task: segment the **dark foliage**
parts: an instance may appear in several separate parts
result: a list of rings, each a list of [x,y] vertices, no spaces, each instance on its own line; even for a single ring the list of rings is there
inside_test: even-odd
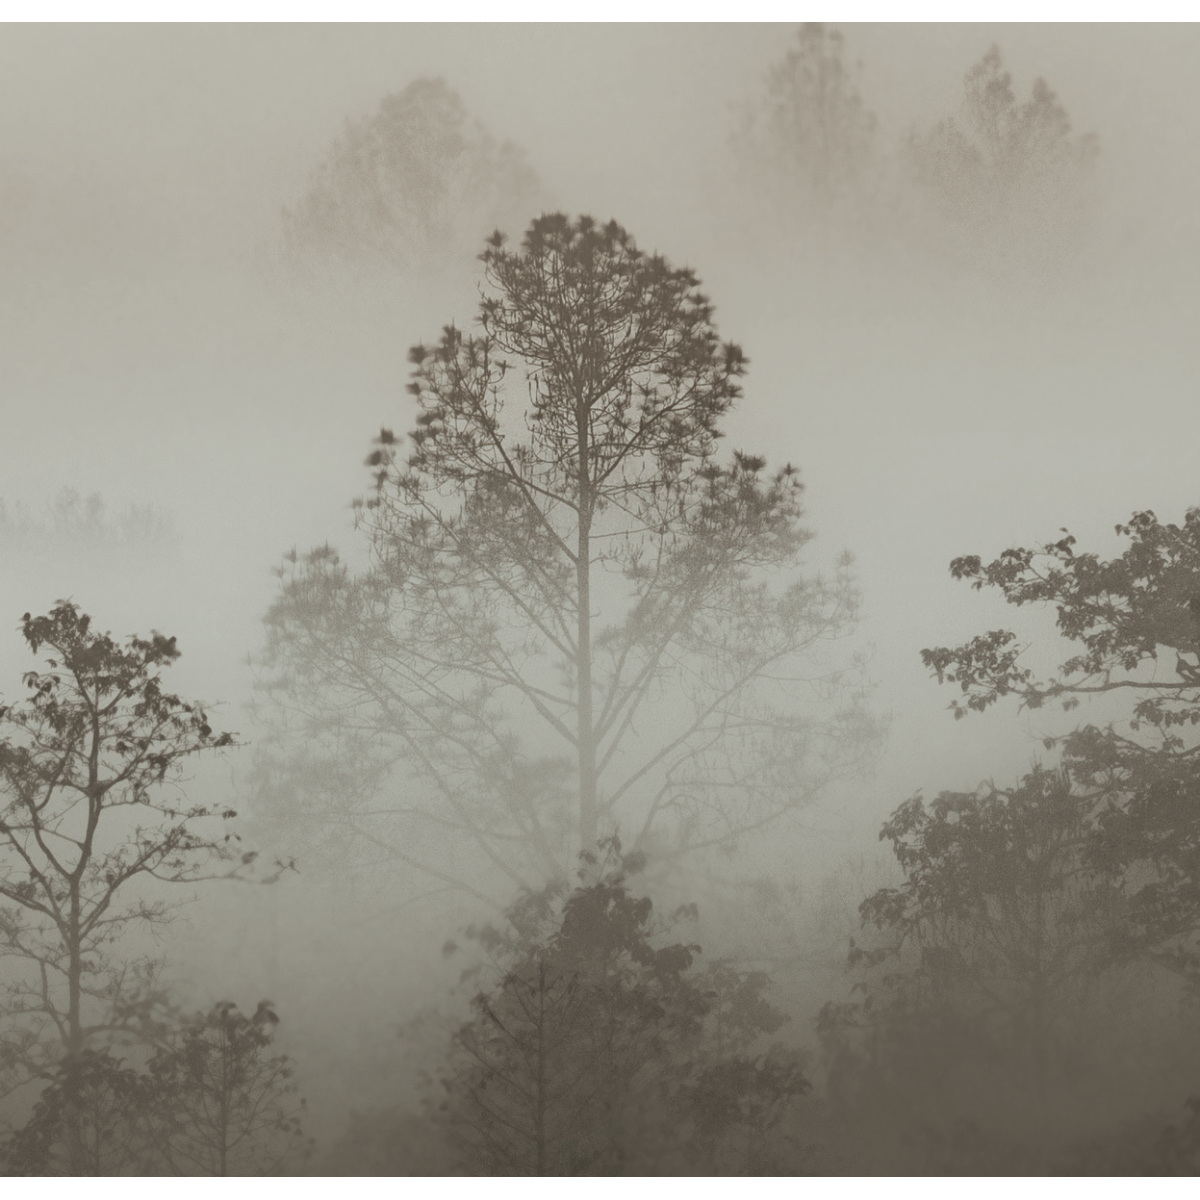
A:
[[[6,1175],[24,1176],[153,1174],[143,1125],[149,1098],[145,1080],[134,1069],[106,1051],[83,1050],[79,1055],[63,1059],[48,1075],[48,1082],[34,1107],[33,1116],[4,1143],[1,1153]]]
[[[1183,525],[1162,524],[1152,512],[1140,512],[1115,531],[1130,542],[1125,552],[1110,560],[1077,551],[1071,534],[1037,549],[1010,549],[987,566],[975,555],[953,561],[951,573],[978,588],[997,588],[1011,605],[1050,605],[1055,609],[1059,634],[1077,649],[1046,679],[1022,661],[1026,649],[1009,630],[992,631],[958,647],[924,650],[922,659],[941,681],[957,685],[965,698],[952,704],[956,717],[982,711],[1009,695],[1031,710],[1054,704],[1069,712],[1086,699],[1124,702],[1120,717],[1103,726],[1089,723],[1058,740],[1076,787],[1087,792],[1098,810],[1090,863],[1120,883],[1129,900],[1121,935],[1126,954],[1148,954],[1193,978],[1200,969],[1200,806],[1200,737],[1200,509],[1189,509]]]
[[[166,1175],[209,1176],[276,1174],[303,1161],[312,1146],[299,1127],[303,1102],[297,1098],[290,1059],[270,1051],[277,1018],[271,1005],[264,1001],[250,1018],[227,1001],[207,1012],[161,1022],[152,1056],[140,1067],[107,1051],[86,1050],[64,1058],[44,1075],[45,1084],[28,1120],[6,1139],[0,1151],[6,1174],[41,1176],[72,1175],[119,1176]]]
[[[478,933],[491,958],[495,979],[474,997],[471,1016],[454,1038],[441,1115],[455,1133],[467,1171],[495,1174],[538,1175],[770,1173],[788,1150],[785,1119],[810,1087],[795,1053],[778,1044],[759,1050],[762,1041],[779,1030],[785,1018],[765,1000],[768,977],[723,966],[696,969],[697,945],[665,940],[649,899],[630,892],[616,842],[611,842],[604,863],[588,863],[575,890],[553,887],[529,896],[510,910],[508,928]]]
[[[228,1001],[182,1021],[168,1044],[159,1047],[148,1064],[147,1081],[150,1101],[146,1124],[153,1149],[171,1173],[182,1175],[273,1175],[300,1161],[311,1148],[299,1124],[304,1103],[298,1097],[290,1058],[271,1052],[274,1032],[279,1020],[271,1004],[263,1000],[249,1018]]]

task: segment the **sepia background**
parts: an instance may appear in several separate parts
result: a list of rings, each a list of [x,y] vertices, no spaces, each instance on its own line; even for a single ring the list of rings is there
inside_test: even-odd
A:
[[[1142,510],[1177,524],[1200,499],[1196,268],[1200,267],[1200,34],[1194,26],[853,25],[820,35],[868,117],[816,174],[810,141],[771,116],[787,106],[787,60],[804,42],[793,25],[5,26],[0,34],[0,498],[0,700],[15,703],[31,661],[19,620],[69,598],[115,636],[158,630],[179,640],[168,684],[244,744],[188,768],[187,795],[236,810],[244,844],[293,867],[273,883],[217,881],[172,892],[187,902],[168,926],[130,933],[132,953],[156,957],[178,1003],[197,1011],[228,999],[248,1014],[266,997],[281,1017],[273,1045],[292,1059],[306,1111],[319,1171],[406,1172],[383,1113],[423,1113],[421,1068],[435,1072],[446,1021],[461,1020],[464,927],[497,918],[516,897],[503,879],[472,876],[473,895],[357,836],[319,845],[265,782],[264,754],[282,755],[261,662],[284,554],[329,544],[355,572],[369,562],[351,503],[372,486],[365,459],[380,428],[412,427],[408,348],[476,318],[485,238],[499,226],[512,249],[543,211],[618,220],[642,248],[698,273],[721,337],[739,343],[750,364],[720,447],[798,466],[804,486],[805,570],[829,572],[851,552],[862,608],[840,648],[861,658],[873,726],[855,763],[778,824],[654,884],[671,902],[696,901],[703,956],[770,971],[787,1043],[808,1057],[810,1143],[835,1146],[812,1170],[936,1172],[937,1155],[873,1158],[846,1132],[825,1135],[818,1011],[851,995],[846,958],[862,899],[902,878],[879,827],[908,796],[1012,786],[1038,763],[1057,762],[1042,740],[1112,716],[1020,709],[1014,700],[959,722],[919,652],[1012,627],[1050,670],[1065,657],[1050,609],[1020,608],[950,577],[951,559],[1055,542],[1064,528],[1104,559],[1125,548],[1114,528]],[[1023,192],[999,173],[965,184],[928,167],[938,122],[964,117],[964,78],[995,44],[1020,105],[1043,78],[1070,119],[1052,166]],[[1140,1032],[1138,1064],[1054,1134],[1056,1148],[1148,1121],[1165,1127],[1187,1099],[1200,1058],[1195,1012]],[[391,95],[416,112],[394,146],[401,221],[354,203],[352,155]],[[954,1171],[1005,1170],[971,1141]],[[18,1125],[32,1102],[28,1086],[3,1102]],[[1052,1154],[1015,1120],[1002,1136]],[[380,784],[384,807],[412,785],[397,777]]]

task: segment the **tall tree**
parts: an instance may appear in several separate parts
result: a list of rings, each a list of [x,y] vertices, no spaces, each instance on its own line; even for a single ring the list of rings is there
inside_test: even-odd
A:
[[[232,810],[188,803],[177,788],[185,762],[198,754],[233,745],[232,735],[213,731],[201,707],[162,690],[161,671],[180,656],[173,637],[130,637],[124,646],[92,628],[91,619],[65,600],[44,616],[22,618],[22,632],[31,652],[45,657],[44,669],[26,673],[27,699],[0,708],[0,951],[5,959],[3,1064],[9,1085],[17,1085],[62,1064],[69,1161],[73,1174],[87,1173],[82,1100],[71,1093],[71,1082],[88,1076],[78,1065],[87,1052],[104,1050],[122,1032],[132,1030],[145,1010],[132,983],[138,974],[114,954],[114,947],[137,926],[155,925],[168,917],[168,905],[143,885],[148,881],[186,882],[229,871],[236,858],[234,834],[220,834],[220,821],[237,815]]]
[[[267,621],[267,687],[309,747],[322,745],[370,786],[327,798],[327,817],[425,869],[451,877],[456,868],[431,862],[431,833],[449,830],[520,887],[565,874],[574,856],[620,826],[634,849],[664,856],[733,842],[797,809],[870,754],[875,729],[860,705],[860,678],[830,653],[852,624],[858,601],[845,559],[832,578],[801,575],[800,483],[791,465],[768,475],[764,459],[741,453],[716,461],[720,422],[740,395],[746,361],[738,345],[721,342],[695,274],[641,251],[621,226],[555,215],[536,220],[517,250],[496,234],[482,256],[488,285],[475,334],[449,325],[436,345],[413,348],[411,392],[420,412],[405,455],[392,431],[384,429],[368,462],[375,470],[375,493],[359,511],[372,556],[371,569],[353,576],[328,547],[292,561]],[[381,802],[394,762],[409,772],[399,798]],[[369,820],[381,810],[402,822],[389,833]]]
[[[283,209],[285,235],[290,254],[301,260],[320,259],[410,269],[430,266],[445,269],[447,254],[468,250],[478,237],[535,205],[540,185],[522,150],[509,142],[498,143],[479,122],[471,119],[460,97],[441,79],[418,79],[399,92],[384,97],[373,116],[351,120],[314,173],[306,192],[294,208]]]

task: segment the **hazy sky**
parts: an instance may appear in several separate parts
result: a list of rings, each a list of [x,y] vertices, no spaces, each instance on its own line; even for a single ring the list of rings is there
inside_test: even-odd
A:
[[[362,453],[381,420],[406,427],[404,350],[470,307],[431,293],[373,315],[362,301],[315,316],[255,275],[255,259],[277,234],[278,217],[343,124],[419,76],[442,75],[493,132],[524,145],[558,207],[619,218],[644,243],[697,268],[715,301],[723,334],[741,341],[752,363],[742,410],[731,423],[731,443],[798,462],[808,483],[816,563],[847,547],[859,556],[881,708],[896,710],[890,755],[870,796],[876,813],[916,786],[966,786],[984,770],[1007,771],[1027,735],[1012,713],[966,731],[941,713],[949,698],[925,679],[916,651],[998,620],[996,610],[946,576],[950,556],[1050,538],[1064,524],[1098,537],[1137,507],[1177,520],[1199,498],[1195,271],[1200,255],[1200,95],[1197,26],[849,26],[845,34],[885,148],[954,110],[965,70],[998,40],[1023,95],[1039,73],[1058,91],[1078,130],[1098,133],[1104,211],[1090,261],[1067,284],[996,290],[862,254],[818,268],[778,252],[727,147],[737,112],[793,38],[793,26],[75,26],[6,26],[0,33],[0,497],[36,504],[67,484],[119,504],[150,500],[173,514],[181,537],[172,562],[142,578],[81,578],[68,561],[0,579],[0,626],[67,590],[115,631],[156,626],[178,633],[185,655],[178,684],[240,703],[279,553],[328,538],[350,545],[348,502],[363,486]]]

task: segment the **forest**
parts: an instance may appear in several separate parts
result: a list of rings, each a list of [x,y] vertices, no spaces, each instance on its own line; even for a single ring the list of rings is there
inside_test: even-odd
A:
[[[7,431],[0,452],[0,725],[0,1172],[7,1176],[1162,1176],[1200,1171],[1200,512],[1194,273],[1200,254],[1200,91],[1185,79],[1198,33],[1150,26],[800,26],[564,26],[14,27],[0,53],[0,331]]]

